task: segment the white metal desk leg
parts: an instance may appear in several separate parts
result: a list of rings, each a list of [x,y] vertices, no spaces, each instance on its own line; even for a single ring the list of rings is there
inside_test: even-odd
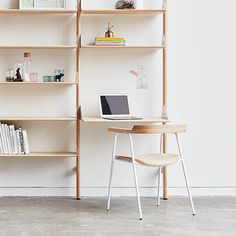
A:
[[[112,155],[111,167],[110,172],[109,186],[108,191],[108,195],[107,210],[111,209],[110,208],[111,192],[111,185],[113,174],[113,169],[116,152],[117,139],[118,135],[119,134],[116,134],[114,138],[113,150]]]
[[[136,192],[137,200],[139,211],[139,217],[141,221],[142,219],[142,212],[140,200],[139,190],[138,183],[136,168],[135,163],[134,152],[132,138],[130,134],[129,135],[130,147],[132,159],[132,163],[133,169],[134,177]]]
[[[159,167],[158,174],[158,187],[157,202],[157,206],[160,206],[160,187],[161,173],[161,167]]]
[[[186,170],[185,165],[183,158],[183,157],[180,144],[178,137],[178,135],[176,132],[176,138],[178,146],[179,152],[181,158],[181,162],[182,166],[185,179],[187,189],[189,198],[191,205],[192,210],[192,214],[195,215],[195,210],[194,205],[192,199],[191,191],[190,190],[189,183]]]

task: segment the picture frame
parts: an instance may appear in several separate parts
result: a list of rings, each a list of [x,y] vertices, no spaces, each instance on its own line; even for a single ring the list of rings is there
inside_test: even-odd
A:
[[[19,9],[33,9],[35,5],[34,6],[34,1],[36,0],[19,0]]]
[[[34,0],[34,8],[39,9],[65,9],[66,7],[66,0]]]
[[[19,0],[19,9],[65,9],[66,7],[66,0]]]

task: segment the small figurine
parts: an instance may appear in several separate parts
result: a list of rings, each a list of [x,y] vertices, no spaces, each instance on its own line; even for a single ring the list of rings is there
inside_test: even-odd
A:
[[[55,81],[58,82],[62,82],[62,78],[64,75],[65,74],[61,73],[60,74],[55,76]]]
[[[110,26],[110,23],[108,23],[108,28],[107,26],[108,29],[106,33],[105,32],[105,37],[112,38],[114,37],[114,33],[110,30],[115,26]]]
[[[17,82],[23,82],[20,72],[20,68],[17,68],[15,77],[14,81]]]

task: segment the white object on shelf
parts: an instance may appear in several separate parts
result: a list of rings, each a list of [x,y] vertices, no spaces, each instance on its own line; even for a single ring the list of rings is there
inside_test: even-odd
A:
[[[134,0],[136,10],[137,9],[143,9],[143,3],[144,5],[143,0]]]

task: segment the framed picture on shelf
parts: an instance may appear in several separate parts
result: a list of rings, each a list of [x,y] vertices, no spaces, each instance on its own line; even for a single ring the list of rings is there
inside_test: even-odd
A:
[[[65,9],[66,7],[66,0],[34,0],[34,7],[37,9]]]
[[[19,0],[19,9],[33,9],[34,7],[34,0]]]

